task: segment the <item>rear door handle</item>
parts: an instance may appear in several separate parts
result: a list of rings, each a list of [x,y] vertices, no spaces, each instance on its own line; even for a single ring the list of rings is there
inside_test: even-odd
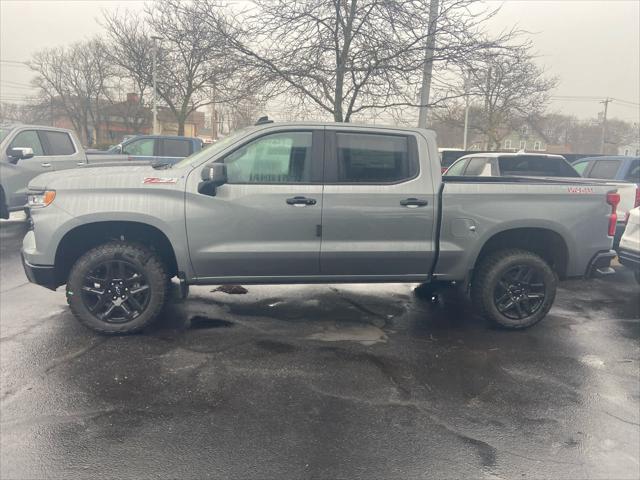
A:
[[[400,201],[400,205],[404,206],[408,208],[415,208],[424,206],[428,205],[428,201],[415,198],[408,198]]]
[[[46,163],[41,163],[41,166],[44,167],[51,167],[51,163],[45,162]]]
[[[297,196],[290,198],[286,199],[286,203],[289,205],[292,205],[297,207],[301,207],[314,205],[316,204],[316,200],[311,198],[309,198],[302,196]]]

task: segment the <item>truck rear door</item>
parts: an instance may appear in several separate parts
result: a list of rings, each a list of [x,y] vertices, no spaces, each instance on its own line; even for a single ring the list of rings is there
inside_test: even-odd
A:
[[[46,154],[47,162],[51,164],[52,169],[57,170],[62,170],[74,168],[85,165],[87,162],[83,151],[80,151],[81,147],[75,144],[69,132],[42,129],[38,131]]]
[[[323,200],[320,275],[359,276],[382,276],[425,275],[429,273],[434,256],[434,232],[436,196],[428,161],[420,162],[419,151],[427,156],[426,140],[417,134],[368,129],[361,131],[336,127],[326,129],[325,160],[325,182]]]

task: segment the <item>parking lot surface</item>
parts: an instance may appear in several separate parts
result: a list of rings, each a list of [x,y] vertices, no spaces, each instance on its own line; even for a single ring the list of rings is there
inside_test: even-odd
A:
[[[79,325],[66,306],[63,289],[55,293],[27,283],[20,264],[19,249],[24,229],[21,223],[0,224],[1,257],[0,276],[0,474],[2,478],[215,478],[259,479],[338,478],[352,479],[473,478],[639,478],[640,445],[640,289],[629,272],[621,267],[614,278],[564,282],[549,317],[530,330],[513,332],[489,328],[460,295],[449,291],[437,304],[415,298],[412,285],[248,286],[246,295],[232,295],[206,287],[192,288],[189,300],[169,306],[160,322],[142,334],[123,337],[101,337]]]

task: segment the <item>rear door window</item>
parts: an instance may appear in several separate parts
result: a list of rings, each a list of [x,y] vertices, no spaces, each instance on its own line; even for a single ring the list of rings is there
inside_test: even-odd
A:
[[[378,134],[350,133],[336,133],[337,161],[337,183],[395,183],[410,179],[416,176],[418,172],[417,158],[410,152],[408,136]]]
[[[33,150],[34,156],[40,156],[44,155],[44,150],[37,131],[33,130],[26,130],[18,133],[12,142],[10,148],[30,148]]]
[[[44,136],[47,147],[47,155],[60,156],[73,155],[76,151],[73,143],[69,134],[64,132],[50,131],[42,131],[40,134]]]
[[[604,179],[614,179],[616,175],[621,164],[621,162],[617,160],[596,160],[588,176],[591,178]]]
[[[501,176],[523,176],[546,177],[580,177],[578,173],[564,158],[556,157],[539,156],[517,155],[519,156],[501,157],[498,160]]]
[[[164,139],[164,152],[163,156],[170,157],[178,157],[183,158],[189,156],[191,153],[191,141],[186,139]]]

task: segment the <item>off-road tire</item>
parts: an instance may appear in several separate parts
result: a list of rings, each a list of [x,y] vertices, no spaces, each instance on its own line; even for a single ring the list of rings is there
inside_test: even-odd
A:
[[[104,334],[129,334],[137,332],[148,326],[157,318],[169,296],[168,282],[165,266],[158,256],[150,249],[140,244],[122,241],[116,241],[97,246],[84,254],[74,263],[68,278],[66,290],[68,303],[72,312],[83,325],[97,332]],[[135,265],[145,277],[151,294],[144,310],[131,320],[121,323],[110,323],[100,319],[90,311],[82,298],[81,291],[86,277],[97,265],[110,260],[123,260]]]
[[[545,317],[554,302],[558,280],[557,276],[546,261],[539,256],[529,251],[517,249],[507,249],[492,253],[482,260],[474,273],[471,286],[471,299],[475,309],[482,316],[497,326],[510,329],[521,329],[529,327],[537,323]],[[500,312],[496,305],[494,296],[496,288],[503,275],[510,270],[521,265],[531,267],[537,270],[544,281],[544,299],[538,309],[530,315],[520,319],[513,319]]]

